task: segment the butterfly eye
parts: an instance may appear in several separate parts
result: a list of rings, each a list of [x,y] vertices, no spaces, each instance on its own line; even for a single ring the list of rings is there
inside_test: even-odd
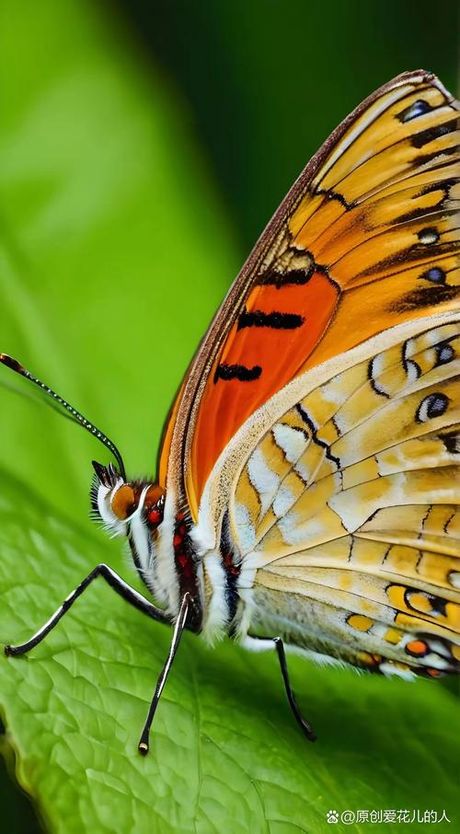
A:
[[[137,509],[138,498],[136,498],[133,488],[126,484],[124,484],[118,488],[111,499],[111,508],[115,516],[120,520],[125,520]]]

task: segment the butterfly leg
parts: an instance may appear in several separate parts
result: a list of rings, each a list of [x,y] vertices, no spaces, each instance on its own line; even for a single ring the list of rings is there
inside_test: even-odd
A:
[[[181,605],[174,629],[170,647],[167,659],[158,679],[152,699],[145,724],[141,736],[138,747],[139,752],[143,755],[147,754],[149,750],[149,738],[151,725],[163,690],[178,648],[186,623],[191,601],[190,595],[187,592],[182,599]]]
[[[303,717],[299,708],[290,683],[284,644],[280,636],[273,639],[276,649],[282,676],[288,701],[294,716],[296,720],[303,732],[310,741],[315,741],[317,737],[312,727]]]
[[[139,610],[156,620],[170,624],[170,619],[165,613],[154,605],[141,594],[124,581],[115,571],[102,562],[94,568],[90,573],[64,601],[50,618],[29,640],[16,646],[6,645],[3,650],[7,656],[15,656],[24,654],[40,643],[56,625],[73,604],[82,594],[94,579],[100,576],[124,599]]]
[[[242,645],[246,648],[258,651],[270,648],[274,645],[276,650],[282,676],[287,698],[293,714],[299,726],[306,737],[311,741],[315,741],[317,737],[311,725],[302,715],[291,686],[283,640],[279,637],[272,638],[268,638],[253,636],[248,636],[242,641]]]

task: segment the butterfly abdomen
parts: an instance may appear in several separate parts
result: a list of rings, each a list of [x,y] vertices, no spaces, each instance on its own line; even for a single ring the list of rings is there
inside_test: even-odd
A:
[[[203,611],[202,630],[204,638],[211,643],[227,634],[235,637],[243,611],[241,595],[242,567],[242,560],[232,538],[229,522],[228,513],[225,512],[222,520],[219,547],[206,551],[206,547],[200,545],[200,528],[195,528],[192,533],[192,537],[196,552],[203,554],[199,560],[202,582],[201,586]]]
[[[193,545],[189,535],[189,527],[184,513],[177,513],[173,539],[174,560],[179,589],[179,596],[181,600],[187,592],[191,596],[192,604],[188,619],[188,628],[193,631],[201,630],[202,614],[202,607],[198,585],[197,566]]]

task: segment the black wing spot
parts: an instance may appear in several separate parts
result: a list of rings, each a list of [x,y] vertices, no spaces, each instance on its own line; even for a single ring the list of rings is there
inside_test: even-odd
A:
[[[448,157],[453,155],[458,156],[458,144],[454,144],[451,146],[435,150],[430,153],[420,154],[412,161],[412,166],[414,169],[419,168],[432,162],[439,157]]]
[[[412,146],[419,149],[423,147],[423,146],[440,137],[456,130],[458,120],[451,120],[450,122],[432,127],[418,133],[412,136],[411,141]]]
[[[447,453],[456,455],[460,453],[460,436],[457,430],[440,435],[440,440],[442,441]]]
[[[452,178],[446,179],[441,182],[431,183],[422,189],[416,197],[421,197],[432,193],[440,195],[439,200],[431,206],[431,211],[443,208],[450,198],[450,191],[452,187],[456,185],[458,180]],[[427,211],[426,206],[420,205],[395,217],[394,223],[410,222],[426,215]]]
[[[271,269],[259,276],[256,282],[261,285],[273,285],[279,288],[289,284],[302,285],[307,284],[313,273],[313,268],[310,267],[306,269],[292,269],[284,272],[280,272],[275,269]]]
[[[303,316],[296,314],[275,311],[268,313],[259,310],[251,311],[244,310],[240,315],[238,321],[238,330],[249,327],[257,327],[261,328],[265,327],[275,329],[295,329],[301,326],[305,320]]]
[[[429,112],[433,109],[429,103],[422,99],[418,99],[413,104],[406,108],[398,114],[396,114],[396,118],[402,123],[406,123],[416,118]]]
[[[369,275],[374,275],[378,272],[391,268],[398,267],[402,264],[405,268],[411,261],[418,260],[421,255],[426,256],[426,243],[422,245],[419,240],[410,246],[375,263],[358,273],[356,277],[365,277]],[[453,241],[439,242],[435,248],[436,250],[433,256],[438,258],[444,255],[453,254],[457,254],[458,250],[458,242],[454,239]]]
[[[449,342],[441,342],[435,346],[436,359],[434,367],[447,364],[452,361],[455,357],[455,350]]]
[[[444,199],[447,199],[451,188],[457,185],[458,181],[458,177],[449,177],[440,181],[436,181],[428,184],[423,187],[420,191],[418,196],[423,196],[427,194],[434,193],[442,191],[444,195]]]
[[[449,403],[449,398],[444,393],[438,392],[429,395],[422,400],[416,412],[415,418],[418,423],[422,422],[442,416],[447,410]]]
[[[420,275],[419,278],[420,279],[426,280],[436,284],[445,284],[446,280],[446,274],[444,270],[438,267],[432,267]]]
[[[329,201],[335,200],[339,202],[346,210],[350,210],[357,204],[354,202],[348,202],[344,196],[344,195],[331,189],[323,190],[325,189],[317,189],[314,193],[318,195],[322,195]]]
[[[452,286],[441,284],[418,289],[411,291],[401,298],[391,304],[390,309],[399,312],[406,312],[429,306],[434,306],[450,300],[460,295],[460,286]]]
[[[448,601],[445,599],[430,594],[426,594],[431,604],[432,611],[440,614],[443,616],[447,616],[446,606]]]
[[[219,364],[216,370],[214,378],[214,382],[216,382],[220,379],[227,381],[235,379],[243,382],[256,380],[261,376],[262,370],[261,366],[256,365],[251,368],[238,364]]]
[[[434,227],[427,227],[422,229],[417,233],[417,237],[423,245],[431,245],[438,242],[440,236],[438,230]]]

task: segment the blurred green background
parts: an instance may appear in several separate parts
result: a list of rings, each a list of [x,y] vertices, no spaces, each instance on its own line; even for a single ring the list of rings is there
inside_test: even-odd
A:
[[[206,324],[257,237],[304,164],[339,121],[372,90],[400,72],[421,67],[435,71],[454,93],[457,85],[458,9],[457,0],[377,3],[264,0],[79,2],[56,0],[17,3],[5,0],[0,5],[0,96],[3,103],[0,127],[0,291],[1,349],[15,354],[79,407],[120,445],[130,472],[152,473],[162,422],[174,392]],[[67,515],[86,525],[89,460],[100,453],[90,438],[2,387],[0,418],[2,468],[23,478]],[[1,771],[2,830],[13,834],[38,830],[33,811]],[[109,104],[116,89],[119,110]],[[1,385],[16,387],[5,373]]]

